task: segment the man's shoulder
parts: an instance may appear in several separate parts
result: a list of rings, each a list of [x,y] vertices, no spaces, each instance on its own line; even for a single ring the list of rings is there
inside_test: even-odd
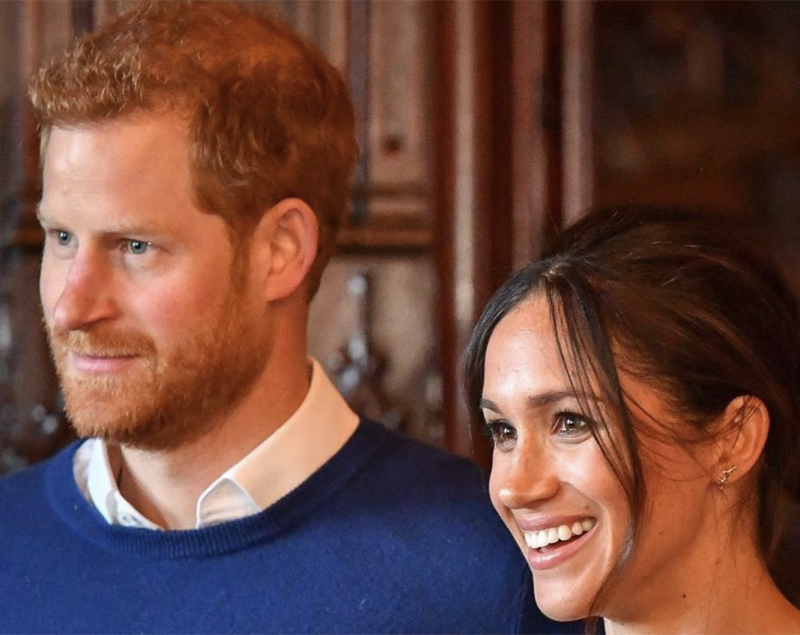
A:
[[[75,442],[59,451],[56,455],[38,462],[30,466],[4,476],[0,480],[0,516],[5,516],[4,512],[17,505],[21,505],[30,510],[33,500],[38,504],[48,488],[48,483],[64,483],[64,478],[49,478],[48,475],[54,470],[63,472],[69,476],[71,472],[71,459],[80,442]],[[71,484],[75,479],[68,479],[66,483]]]
[[[374,422],[362,419],[359,431],[365,431],[375,438],[382,438],[383,450],[371,466],[372,470],[383,472],[395,479],[399,486],[404,488],[414,484],[424,487],[428,491],[447,490],[451,495],[455,492],[450,488],[457,487],[460,492],[473,493],[477,491],[485,494],[487,490],[487,475],[477,464],[468,459],[432,445],[393,432]]]
[[[506,532],[492,508],[489,496],[487,475],[477,464],[465,458],[407,437],[396,434],[375,423],[363,420],[356,434],[370,437],[373,448],[370,458],[364,461],[343,493],[346,499],[352,499],[356,505],[371,501],[370,507],[375,513],[398,514],[397,522],[402,523],[402,518],[413,520],[416,526],[437,526],[441,529],[469,526],[471,536],[490,535],[505,537]]]

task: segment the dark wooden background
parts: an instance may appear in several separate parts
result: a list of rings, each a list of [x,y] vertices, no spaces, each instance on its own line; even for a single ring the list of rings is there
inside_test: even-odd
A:
[[[761,1],[670,2],[347,0],[264,0],[255,3],[280,15],[318,44],[351,81],[358,110],[362,159],[354,186],[352,213],[313,310],[309,334],[311,350],[339,381],[355,405],[416,437],[487,462],[485,447],[471,438],[460,395],[459,357],[481,306],[509,271],[537,255],[545,237],[592,206],[633,202],[688,205],[748,219],[769,238],[788,276],[800,289],[800,54],[800,3]],[[70,438],[40,327],[37,281],[40,237],[32,214],[38,197],[37,136],[25,102],[25,84],[30,71],[64,46],[74,33],[88,31],[127,4],[118,0],[13,0],[0,2],[0,427],[0,472],[8,472],[48,455]]]

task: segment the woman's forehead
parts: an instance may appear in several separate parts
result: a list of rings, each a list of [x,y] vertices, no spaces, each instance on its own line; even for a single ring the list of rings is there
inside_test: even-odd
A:
[[[549,305],[546,298],[540,295],[524,301],[507,314],[498,324],[489,340],[484,361],[484,379],[483,396],[492,401],[536,399],[540,395],[570,392],[573,388],[569,373],[564,366],[550,315]]]

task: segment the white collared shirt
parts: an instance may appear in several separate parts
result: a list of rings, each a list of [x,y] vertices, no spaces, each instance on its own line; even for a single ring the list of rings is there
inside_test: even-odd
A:
[[[297,411],[278,429],[238,462],[215,480],[200,496],[196,505],[196,529],[244,517],[264,510],[304,482],[342,447],[356,430],[359,418],[348,406],[317,361],[310,358],[311,378],[309,391]],[[100,439],[88,439],[76,452],[73,466],[76,482],[85,496],[110,524],[153,529],[163,529],[147,519],[122,496],[111,468],[106,443]]]

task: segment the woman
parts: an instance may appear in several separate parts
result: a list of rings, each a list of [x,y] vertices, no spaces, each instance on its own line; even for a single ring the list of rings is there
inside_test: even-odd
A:
[[[593,213],[567,231],[551,254],[516,273],[493,297],[475,328],[466,356],[466,376],[471,409],[494,441],[490,488],[493,504],[522,549],[533,572],[537,603],[548,616],[562,621],[601,615],[607,633],[800,633],[800,613],[779,590],[767,567],[782,528],[781,514],[800,489],[800,326],[793,296],[772,269],[750,249],[747,238],[695,214],[631,210]]]

